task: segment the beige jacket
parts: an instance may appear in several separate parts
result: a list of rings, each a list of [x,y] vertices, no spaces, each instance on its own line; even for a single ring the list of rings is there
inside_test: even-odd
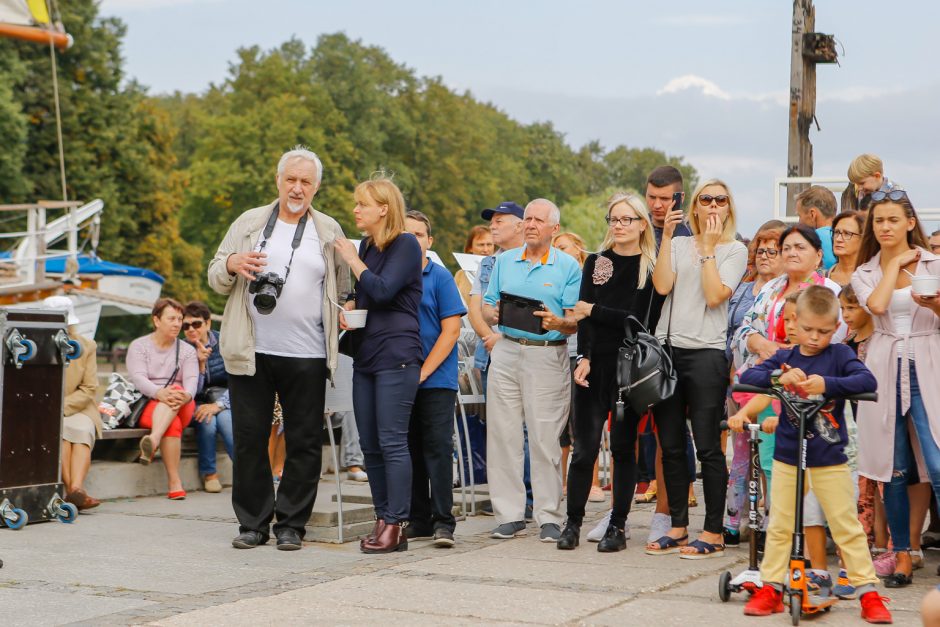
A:
[[[102,422],[96,401],[97,377],[96,342],[76,333],[70,336],[80,343],[82,352],[78,358],[70,361],[65,370],[63,416],[69,416],[81,413],[91,419],[95,425],[97,437],[101,438],[102,428]]]
[[[227,372],[233,375],[253,375],[255,371],[255,344],[253,323],[248,308],[247,288],[248,283],[243,276],[228,274],[226,266],[229,255],[253,251],[276,202],[246,211],[231,225],[208,268],[208,283],[213,290],[228,297],[224,311],[220,332],[220,350]],[[338,362],[338,309],[331,304],[330,299],[342,305],[350,289],[350,275],[348,266],[335,249],[334,240],[344,236],[338,223],[328,216],[311,208],[308,212],[317,231],[326,265],[326,272],[324,280],[325,293],[322,299],[322,315],[327,353],[327,362],[331,380]]]

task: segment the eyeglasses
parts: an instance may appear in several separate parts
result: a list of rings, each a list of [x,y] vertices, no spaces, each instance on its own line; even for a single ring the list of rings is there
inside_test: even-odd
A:
[[[203,320],[197,320],[190,322],[184,322],[182,325],[182,331],[186,331],[191,328],[197,330],[201,328],[203,324]]]
[[[701,205],[706,206],[710,205],[713,201],[719,207],[723,207],[727,205],[729,201],[729,197],[726,195],[715,195],[717,196],[707,195],[704,194],[699,196],[699,201]]]
[[[871,193],[871,200],[874,202],[879,202],[887,199],[891,201],[898,201],[904,199],[910,200],[909,199],[905,190],[901,189],[893,189],[886,192],[881,190]]]
[[[612,226],[619,225],[626,227],[630,227],[633,222],[638,221],[642,221],[644,218],[636,217],[622,217],[618,218],[607,216],[605,219],[608,225]]]
[[[853,232],[844,230],[834,230],[832,234],[834,239],[842,239],[846,241],[851,241],[855,237],[860,237],[860,233]]]
[[[765,256],[771,259],[775,258],[779,253],[780,251],[774,248],[759,248],[755,250],[755,256]]]

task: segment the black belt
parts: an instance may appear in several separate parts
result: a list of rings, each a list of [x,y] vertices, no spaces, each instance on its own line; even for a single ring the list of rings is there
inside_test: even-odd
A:
[[[557,346],[567,345],[567,340],[535,340],[524,338],[519,338],[507,335],[504,335],[504,338],[524,346],[535,346],[540,347]]]

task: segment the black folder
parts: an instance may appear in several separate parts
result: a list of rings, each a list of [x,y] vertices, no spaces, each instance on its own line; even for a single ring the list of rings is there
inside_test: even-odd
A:
[[[526,332],[540,335],[546,332],[542,327],[542,318],[535,316],[533,312],[546,310],[543,303],[538,300],[505,292],[500,292],[499,315],[499,321],[500,325]]]

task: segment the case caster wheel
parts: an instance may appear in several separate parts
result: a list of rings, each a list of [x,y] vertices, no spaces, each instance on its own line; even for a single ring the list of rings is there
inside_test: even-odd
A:
[[[6,343],[13,362],[17,369],[22,368],[23,363],[31,359],[35,356],[37,348],[35,342],[23,337],[18,329],[13,329],[7,336]]]
[[[77,340],[71,339],[65,331],[61,330],[55,335],[55,340],[62,356],[63,361],[67,363],[80,357],[82,353],[81,345]]]
[[[719,581],[719,597],[722,602],[726,602],[730,601],[731,591],[730,587],[731,575],[729,571],[724,571],[721,575]]]
[[[17,508],[9,508],[4,514],[4,521],[8,528],[14,530],[18,530],[24,527],[28,522],[28,515],[24,510]]]
[[[74,522],[78,516],[78,511],[76,506],[72,503],[64,502],[58,507],[57,517],[60,522],[69,524]]]

